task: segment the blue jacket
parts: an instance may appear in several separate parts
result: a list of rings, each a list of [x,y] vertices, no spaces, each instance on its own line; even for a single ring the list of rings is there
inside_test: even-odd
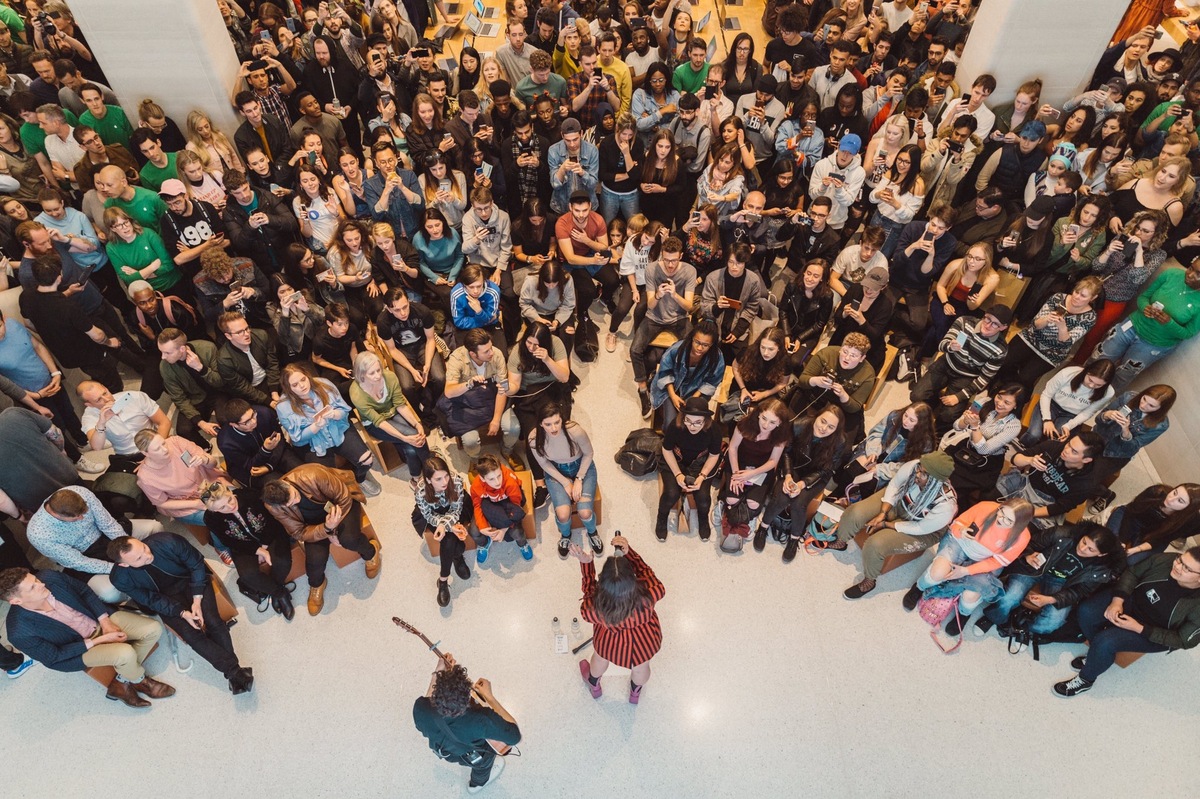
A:
[[[18,649],[46,667],[63,672],[82,671],[86,668],[82,656],[88,650],[85,641],[78,633],[63,623],[19,606],[12,606],[7,617],[7,633],[9,641]],[[47,587],[57,601],[97,621],[111,613],[110,608],[84,583],[65,574],[49,570],[44,570],[35,574]]]
[[[376,210],[376,206],[381,198],[386,180],[382,172],[377,172],[375,175],[365,180],[363,188],[365,202],[369,208],[372,220],[389,222],[395,230],[397,237],[403,236],[410,239],[418,232],[416,208],[423,206],[423,199],[414,205],[410,203],[401,191],[397,190],[391,193],[386,211],[380,212]],[[397,172],[404,186],[419,197],[423,197],[416,175],[410,170],[398,169]]]
[[[147,536],[144,541],[154,555],[154,566],[161,571],[189,579],[190,590],[187,604],[180,603],[177,598],[163,593],[145,569],[118,565],[113,568],[110,578],[114,587],[130,596],[136,604],[163,617],[177,617],[191,606],[190,597],[201,595],[208,589],[210,578],[202,554],[185,539],[175,533],[163,532]]]
[[[1169,419],[1164,417],[1156,427],[1148,427],[1145,422],[1145,415],[1134,401],[1139,392],[1126,391],[1113,399],[1105,409],[1094,420],[1094,431],[1105,440],[1104,457],[1125,460],[1131,459],[1142,448],[1153,442],[1169,428]],[[1131,439],[1127,441],[1122,436],[1122,429],[1114,422],[1102,418],[1104,411],[1119,410],[1124,406],[1131,408],[1130,423]]]
[[[350,426],[350,408],[337,388],[330,382],[322,378],[315,378],[313,383],[320,383],[328,394],[330,407],[342,412],[340,418],[330,419],[318,430],[314,425],[314,415],[324,407],[314,390],[310,397],[314,405],[310,408],[294,408],[291,401],[286,398],[277,405],[276,410],[280,424],[296,448],[308,447],[318,456],[324,456],[328,450],[338,447],[343,441]]]
[[[453,326],[461,330],[488,327],[498,323],[500,306],[500,290],[496,284],[485,280],[485,291],[479,298],[481,310],[478,314],[470,307],[466,290],[462,283],[456,284],[452,290],[450,300]]]
[[[666,350],[649,385],[652,404],[654,408],[660,407],[668,398],[667,386],[674,383],[676,394],[685,399],[698,391],[707,397],[712,397],[719,387],[724,374],[725,362],[718,349],[711,350],[696,369],[688,368],[686,350],[687,338],[676,343]]]
[[[550,147],[547,154],[547,162],[552,190],[550,206],[555,213],[562,214],[569,212],[569,197],[576,190],[587,191],[593,207],[597,207],[596,187],[599,181],[599,151],[595,145],[586,141],[581,141],[579,159],[585,174],[581,176],[569,171],[560,182],[557,176],[558,171],[568,157],[565,142],[559,141]]]

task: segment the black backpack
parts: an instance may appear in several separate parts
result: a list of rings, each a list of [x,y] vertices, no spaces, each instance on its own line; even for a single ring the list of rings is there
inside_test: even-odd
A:
[[[631,432],[622,446],[615,455],[615,459],[622,470],[634,477],[643,477],[656,471],[661,457],[662,445],[662,436],[650,428],[643,428]]]

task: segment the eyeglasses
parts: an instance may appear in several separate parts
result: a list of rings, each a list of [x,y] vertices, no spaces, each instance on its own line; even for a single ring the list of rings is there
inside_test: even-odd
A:
[[[1175,558],[1175,562],[1177,563],[1187,572],[1194,575],[1200,576],[1200,570],[1196,570],[1191,568],[1184,563],[1183,559],[1183,555],[1180,555]]]

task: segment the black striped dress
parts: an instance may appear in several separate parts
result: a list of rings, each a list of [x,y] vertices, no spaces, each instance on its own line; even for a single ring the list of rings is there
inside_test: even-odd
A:
[[[594,562],[581,563],[583,583],[583,599],[581,603],[581,615],[594,626],[594,647],[596,654],[621,667],[630,668],[650,660],[662,646],[662,632],[660,622],[653,605],[636,611],[617,625],[608,625],[594,609],[594,597],[596,590],[596,574]],[[665,587],[635,551],[629,548],[625,556],[633,566],[638,579],[647,586],[653,604],[665,596]]]

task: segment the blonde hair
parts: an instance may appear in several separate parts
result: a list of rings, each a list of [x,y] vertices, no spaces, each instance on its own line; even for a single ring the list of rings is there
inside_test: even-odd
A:
[[[208,144],[202,140],[198,132],[198,126],[201,121],[208,121],[212,136],[212,146],[221,158],[228,163],[228,167],[244,171],[244,165],[232,141],[212,123],[211,117],[199,110],[193,110],[188,115],[186,121],[186,132],[188,143],[187,152],[192,152],[198,157],[206,171],[219,168],[211,165],[212,159]],[[219,166],[222,172],[227,167],[223,164]]]

